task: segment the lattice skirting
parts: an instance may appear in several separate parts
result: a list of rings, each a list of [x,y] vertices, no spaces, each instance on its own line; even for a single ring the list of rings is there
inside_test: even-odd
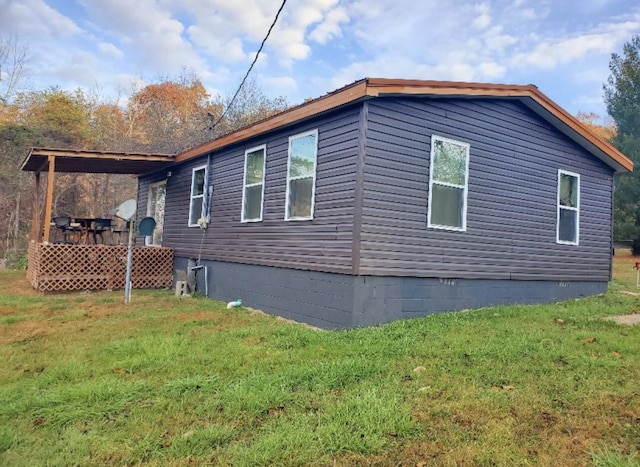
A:
[[[127,246],[50,244],[30,243],[28,251],[28,261],[27,278],[35,289],[42,291],[101,290],[121,289],[125,287]],[[173,249],[158,247],[133,247],[131,283],[133,288],[160,288],[172,286],[173,260]]]

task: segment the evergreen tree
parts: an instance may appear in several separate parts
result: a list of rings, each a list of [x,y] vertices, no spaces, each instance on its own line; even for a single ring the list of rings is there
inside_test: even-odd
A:
[[[633,173],[621,174],[617,175],[615,182],[616,189],[614,203],[615,208],[614,221],[614,238],[618,240],[634,240],[634,254],[640,254],[640,36],[634,36],[630,41],[624,45],[622,55],[612,54],[609,66],[611,73],[604,87],[605,97],[608,112],[614,120],[617,127],[617,132],[612,141],[617,148],[633,160],[636,169]]]

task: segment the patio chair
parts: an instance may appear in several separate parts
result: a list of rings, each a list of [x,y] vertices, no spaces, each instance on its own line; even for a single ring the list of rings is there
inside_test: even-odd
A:
[[[117,220],[115,225],[112,224],[111,232],[112,238],[115,236],[114,240],[116,240],[114,244],[121,245],[128,243],[128,222],[124,222]]]
[[[73,243],[68,238],[68,233],[73,230],[71,226],[71,217],[67,216],[58,216],[53,218],[53,221],[55,225],[57,235],[58,231],[62,233],[62,241],[57,240],[53,243],[61,243],[68,244]]]
[[[100,236],[100,241],[103,245],[105,243],[104,238],[104,234],[107,233],[109,234],[109,243],[113,242],[112,241],[112,220],[109,218],[97,218],[94,220],[92,232],[93,234],[94,243],[97,244],[97,236]]]

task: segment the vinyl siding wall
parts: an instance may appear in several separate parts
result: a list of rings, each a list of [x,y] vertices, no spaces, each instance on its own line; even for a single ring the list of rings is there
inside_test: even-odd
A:
[[[612,188],[612,170],[557,131],[520,103],[494,100],[389,98],[369,101],[362,203],[360,267],[360,275],[495,279],[571,281],[575,280],[608,281],[610,271]],[[433,134],[469,143],[470,147],[466,233],[427,228],[430,145]],[[578,246],[556,244],[556,213],[558,168],[580,174],[580,242]]]
[[[167,185],[167,193],[163,245],[174,248],[176,257],[197,258],[203,240],[202,259],[219,261],[345,273],[352,273],[352,248],[356,162],[359,132],[360,106],[353,106],[347,109],[320,117],[310,122],[280,130],[212,154],[210,181],[214,188],[211,204],[211,222],[202,241],[203,231],[196,227],[187,227],[192,168],[206,164],[207,156],[198,158],[173,169]],[[318,128],[318,148],[314,219],[309,221],[284,221],[289,136]],[[241,223],[241,212],[245,150],[266,143],[266,162],[263,221],[259,222]]]

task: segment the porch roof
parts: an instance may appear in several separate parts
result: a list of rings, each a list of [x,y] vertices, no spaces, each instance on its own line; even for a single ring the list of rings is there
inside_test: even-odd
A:
[[[147,173],[167,168],[175,162],[175,154],[160,154],[125,152],[48,148],[35,147],[30,149],[21,166],[21,170],[37,172],[49,171],[49,156],[55,157],[55,172],[74,173],[88,173],[139,174]]]

